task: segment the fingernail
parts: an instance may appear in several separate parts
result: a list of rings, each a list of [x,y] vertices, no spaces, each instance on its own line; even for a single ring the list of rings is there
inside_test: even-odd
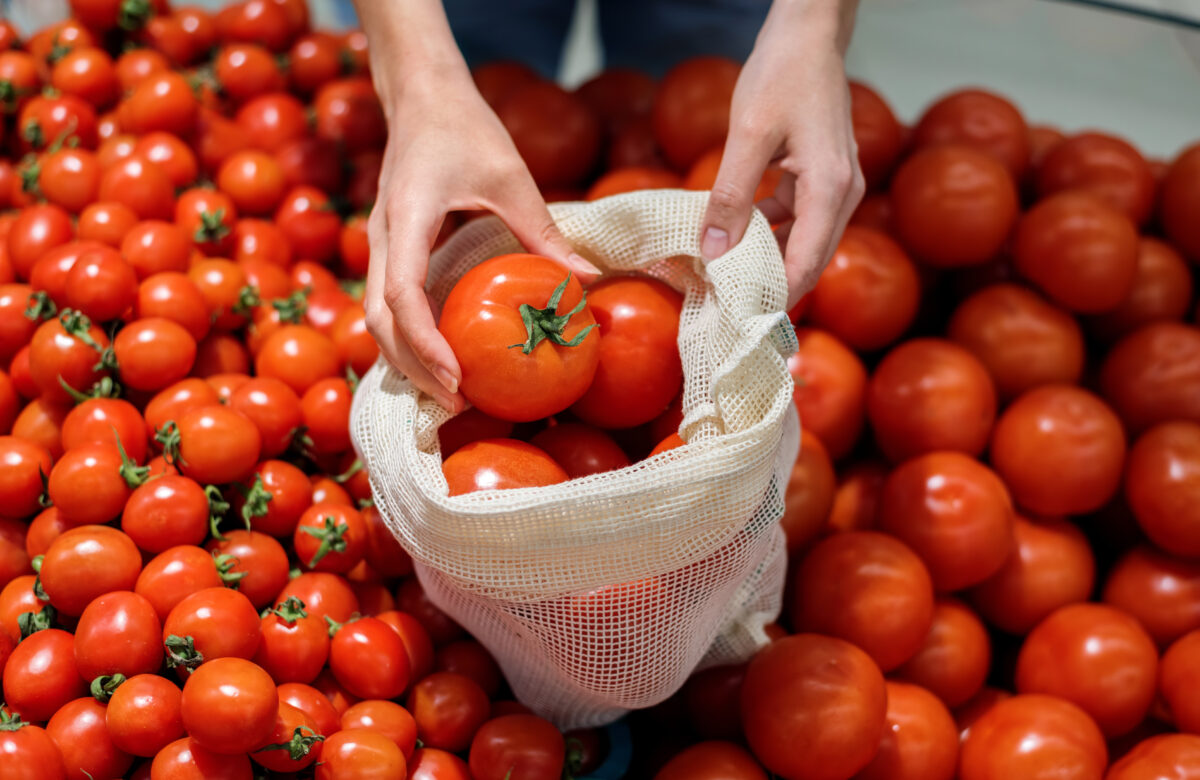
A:
[[[585,258],[575,252],[568,256],[568,261],[575,267],[585,272],[593,273],[597,275],[602,274],[601,270]]]
[[[438,366],[434,372],[435,376],[445,389],[452,395],[458,392],[458,381],[450,371],[445,366]]]
[[[728,232],[720,228],[710,226],[704,232],[701,244],[701,255],[706,260],[712,260],[724,254],[728,249]]]

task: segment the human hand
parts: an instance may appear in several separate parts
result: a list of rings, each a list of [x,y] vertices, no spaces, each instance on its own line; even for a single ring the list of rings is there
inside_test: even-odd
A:
[[[776,230],[784,256],[790,308],[817,282],[865,188],[858,162],[850,114],[850,97],[842,60],[855,5],[854,0],[780,0],[773,6],[737,82],[731,106],[730,129],[701,230],[701,252],[706,259],[715,259],[740,241],[750,220],[755,191],[766,167],[773,162],[784,172],[774,196],[757,204],[773,224],[784,223]]]

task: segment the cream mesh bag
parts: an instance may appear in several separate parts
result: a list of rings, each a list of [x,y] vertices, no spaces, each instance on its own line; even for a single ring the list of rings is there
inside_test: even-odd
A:
[[[380,360],[362,380],[355,395],[351,424],[355,445],[368,468],[377,505],[407,552],[430,599],[472,633],[494,655],[520,701],[565,729],[603,724],[671,696],[697,667],[744,661],[767,639],[762,628],[778,615],[786,561],[782,530],[783,492],[799,446],[799,427],[792,400],[793,383],[784,359],[795,349],[795,334],[783,313],[787,290],[778,246],[765,219],[756,212],[741,244],[706,266],[699,258],[698,233],[707,193],[663,190],[615,196],[588,204],[558,204],[550,207],[562,232],[579,252],[607,271],[640,271],[663,280],[685,294],[678,339],[684,374],[682,436],[688,444],[626,468],[546,487],[448,496],[436,431],[449,415]],[[494,216],[465,225],[431,258],[429,294],[440,303],[465,271],[491,256],[524,250]]]

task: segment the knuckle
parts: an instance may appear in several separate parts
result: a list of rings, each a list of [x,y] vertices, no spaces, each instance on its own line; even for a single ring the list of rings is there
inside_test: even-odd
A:
[[[710,208],[719,215],[726,216],[733,214],[747,202],[747,194],[742,188],[735,184],[727,181],[718,181],[714,185],[709,202]]]

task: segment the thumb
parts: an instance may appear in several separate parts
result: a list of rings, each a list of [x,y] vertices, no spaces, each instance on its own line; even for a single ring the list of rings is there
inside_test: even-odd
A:
[[[584,285],[602,274],[599,269],[576,252],[562,234],[552,218],[540,193],[530,177],[527,183],[508,196],[503,204],[493,210],[505,223],[521,243],[531,252],[545,256],[563,265],[575,274]]]
[[[741,240],[751,216],[755,193],[772,153],[764,144],[749,140],[735,133],[728,137],[713,189],[710,194],[701,230],[701,255],[706,260],[712,260],[724,254]]]

